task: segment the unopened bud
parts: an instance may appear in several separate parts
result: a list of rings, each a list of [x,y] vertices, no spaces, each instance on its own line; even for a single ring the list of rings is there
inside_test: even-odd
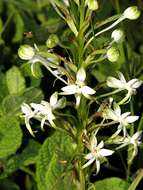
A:
[[[118,60],[119,56],[119,52],[115,47],[111,47],[111,48],[107,50],[107,56],[108,60],[112,62],[116,62]]]
[[[129,7],[125,10],[123,14],[125,18],[132,20],[133,20],[137,19],[140,15],[141,13],[138,8],[137,6],[133,6]]]
[[[80,68],[77,73],[76,78],[77,81],[79,81],[83,82],[84,81],[86,77],[86,73],[84,69],[85,68]]]
[[[94,11],[98,9],[98,4],[97,0],[86,0],[85,4],[87,5],[89,9]]]
[[[51,34],[46,42],[47,47],[49,48],[53,48],[59,43],[59,39],[57,35],[53,34]]]
[[[117,29],[113,31],[111,35],[111,36],[115,42],[119,43],[123,41],[124,39],[124,33],[121,29]]]
[[[24,60],[30,60],[34,57],[35,53],[35,52],[34,48],[28,45],[23,45],[19,48],[18,53],[19,57]]]

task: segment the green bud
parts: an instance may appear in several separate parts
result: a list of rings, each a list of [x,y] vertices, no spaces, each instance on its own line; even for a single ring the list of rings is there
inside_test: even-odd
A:
[[[107,52],[107,56],[108,60],[112,62],[116,62],[118,60],[119,56],[119,51],[114,47],[112,47],[108,49]]]
[[[47,47],[49,48],[53,48],[59,43],[59,39],[57,35],[53,34],[51,34],[46,42]]]
[[[89,9],[94,11],[98,9],[98,4],[97,0],[86,0],[85,5],[87,5]]]
[[[123,30],[119,29],[117,29],[113,31],[111,35],[111,36],[115,42],[119,43],[123,41],[124,39],[124,34]]]
[[[34,48],[30,46],[25,44],[26,45],[22,45],[18,50],[18,54],[21,59],[26,60],[30,60],[34,57],[35,53],[35,52]]]
[[[124,11],[123,16],[128,19],[133,20],[137,19],[140,15],[141,13],[138,8],[137,6],[132,6],[130,7],[129,7]]]

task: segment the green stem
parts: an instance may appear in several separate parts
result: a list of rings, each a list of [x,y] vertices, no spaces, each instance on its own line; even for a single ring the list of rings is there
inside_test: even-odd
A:
[[[143,178],[143,169],[140,169],[138,172],[137,176],[136,177],[133,181],[128,190],[136,190],[136,188],[140,182]]]
[[[117,93],[121,91],[122,90],[118,89],[116,90],[115,90],[111,92],[97,96],[95,99],[96,100],[100,98],[104,98],[105,97],[110,96]]]
[[[29,168],[25,167],[20,167],[20,169],[29,175],[35,180],[35,176],[34,172],[32,172]]]
[[[54,74],[53,70],[47,65],[50,64],[47,60],[42,57],[37,55],[36,57],[35,55],[35,59],[38,59],[43,66],[45,66],[48,71],[58,79],[60,80],[67,85],[69,84],[65,81],[65,80],[55,73]]]
[[[143,114],[142,114],[138,127],[137,131],[139,131],[143,129]]]
[[[98,32],[93,36],[89,39],[84,48],[84,51],[94,39],[94,38],[107,31],[111,29],[117,25],[118,24],[125,19],[122,15],[121,17],[108,27]]]

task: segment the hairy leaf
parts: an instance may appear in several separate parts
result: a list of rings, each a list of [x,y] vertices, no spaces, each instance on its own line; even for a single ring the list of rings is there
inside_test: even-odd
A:
[[[20,147],[22,139],[22,132],[19,123],[16,118],[12,117],[3,117],[1,118],[0,119],[0,158],[3,158],[8,156],[16,152],[16,150]]]
[[[24,92],[25,88],[26,88],[25,84],[25,80],[20,71],[16,66],[13,66],[13,67],[9,69],[6,73],[6,78],[8,89],[10,94],[22,94],[20,93]]]
[[[97,181],[95,184],[95,188],[93,189],[97,190],[95,189],[100,190],[127,190],[129,186],[129,184],[125,181],[119,178],[113,177],[109,178],[107,178],[103,180]]]
[[[15,155],[9,158],[6,162],[5,164],[4,162],[4,170],[0,176],[0,178],[2,178],[6,177],[10,174],[18,169],[20,169],[22,167],[30,165],[35,163],[37,160],[38,153],[40,148],[40,144],[35,141],[31,139],[28,143],[24,150],[20,153],[18,153]]]
[[[69,172],[65,173],[66,169],[69,165],[68,161],[69,161],[73,153],[72,142],[70,138],[65,133],[61,134],[55,131],[54,135],[49,138],[47,138],[42,147],[40,151],[37,163],[37,174],[38,189],[41,190],[54,190],[66,190],[68,185],[68,189],[74,190],[75,189],[73,184],[72,183],[72,177],[71,175],[69,179],[68,176]],[[62,163],[62,161],[66,161],[66,164]]]
[[[21,113],[21,105],[23,102],[27,103],[36,102],[40,102],[43,98],[43,94],[41,90],[36,88],[29,88],[31,89],[27,89],[22,96],[10,95],[6,96],[3,100],[2,105],[3,114],[13,115],[17,115]]]

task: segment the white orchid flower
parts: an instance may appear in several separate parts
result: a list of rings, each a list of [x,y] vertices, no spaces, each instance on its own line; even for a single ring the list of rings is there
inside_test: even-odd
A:
[[[30,104],[33,109],[34,109],[34,114],[35,112],[36,117],[38,117],[42,119],[41,122],[41,126],[42,130],[45,123],[46,120],[49,121],[50,125],[51,123],[51,126],[55,127],[55,125],[53,121],[55,118],[54,114],[52,113],[52,109],[49,103],[50,102],[42,101],[41,100],[41,104],[32,103]]]
[[[132,154],[132,157],[135,157],[137,155],[138,151],[138,147],[141,143],[141,139],[142,131],[139,131],[137,132],[131,136],[130,137],[127,133],[127,137],[123,138],[115,144],[122,144],[120,146],[115,149],[117,150],[124,147],[129,145],[133,145],[134,150]]]
[[[118,128],[114,135],[111,137],[113,137],[117,136],[123,129],[123,133],[124,137],[125,137],[127,133],[126,128],[129,124],[135,122],[137,119],[138,121],[139,116],[130,116],[131,113],[130,112],[126,112],[122,114],[121,115],[121,110],[118,104],[114,103],[113,106],[114,110],[110,108],[108,110],[108,108],[104,110],[103,115],[104,118],[106,119],[110,119],[119,123]]]
[[[66,101],[64,97],[58,100],[58,94],[56,91],[50,98],[50,102],[43,101],[42,100],[40,104],[35,103],[31,103],[30,106],[27,104],[23,103],[21,107],[22,111],[24,114],[26,126],[30,133],[33,135],[33,133],[31,127],[29,123],[30,119],[33,118],[37,119],[41,121],[41,128],[43,129],[45,122],[48,121],[51,126],[55,128],[56,128],[56,126],[54,122],[55,116],[53,113],[53,112],[55,109],[64,108],[66,104]]]
[[[81,168],[85,168],[91,164],[95,161],[96,163],[96,174],[98,174],[100,170],[100,165],[101,159],[105,158],[104,157],[112,155],[115,152],[113,151],[108,149],[104,149],[103,146],[104,146],[104,142],[102,140],[97,146],[97,140],[95,135],[93,135],[90,142],[88,149],[90,150],[90,154],[89,152],[85,157],[86,160],[87,158],[88,162]]]
[[[140,81],[140,80],[136,78],[131,80],[127,82],[124,76],[121,72],[118,72],[119,79],[114,78],[116,77],[111,77],[111,76],[107,78],[107,86],[111,87],[112,88],[116,88],[122,90],[126,90],[128,91],[124,99],[122,100],[121,101],[119,104],[122,104],[130,100],[131,96],[136,93],[136,89],[140,87],[142,83],[142,81]]]
[[[88,86],[85,85],[84,82],[86,78],[86,74],[84,69],[82,68],[81,67],[77,73],[76,77],[76,81],[75,84],[71,84],[62,88],[61,90],[64,92],[60,94],[66,95],[70,95],[75,94],[76,100],[76,106],[78,107],[80,103],[81,95],[82,95],[87,98],[90,99],[91,97],[89,96],[95,94],[96,91]]]
[[[34,135],[30,125],[30,120],[33,116],[34,118],[34,113],[29,105],[25,103],[24,102],[21,106],[21,109],[24,115],[23,115],[25,119],[25,123],[28,130],[33,137]]]

